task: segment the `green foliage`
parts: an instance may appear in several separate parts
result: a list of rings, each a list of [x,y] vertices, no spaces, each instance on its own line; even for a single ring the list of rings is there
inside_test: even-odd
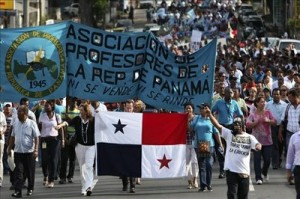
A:
[[[94,0],[93,4],[92,4],[94,9],[97,9],[99,11],[107,11],[109,6],[109,1],[107,0]]]
[[[97,26],[96,23],[97,25],[100,21],[102,22],[102,26],[105,26],[105,13],[109,11],[109,0],[93,0],[92,5],[92,13],[94,21],[94,25]]]
[[[299,29],[300,27],[300,19],[296,18],[289,18],[288,20],[288,24],[290,28],[295,29]]]

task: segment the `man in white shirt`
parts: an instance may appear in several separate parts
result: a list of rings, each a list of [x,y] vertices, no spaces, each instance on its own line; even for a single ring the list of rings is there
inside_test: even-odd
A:
[[[219,123],[207,107],[206,113],[207,112],[212,123],[219,131],[225,140],[227,144],[226,154],[225,159],[224,170],[226,170],[226,179],[228,188],[227,193],[227,199],[242,198],[248,198],[249,187],[250,167],[250,159],[251,149],[257,150],[261,150],[261,145],[254,136],[245,132],[245,128],[244,121],[242,117],[236,117],[233,122],[233,130],[228,129],[219,124]]]
[[[35,177],[35,159],[38,155],[39,138],[40,134],[38,127],[35,121],[28,118],[28,107],[24,105],[20,105],[18,109],[18,116],[17,120],[13,124],[11,136],[9,141],[9,145],[7,150],[10,157],[11,155],[11,150],[14,145],[14,161],[16,166],[14,171],[15,173],[15,194],[14,192],[11,197],[22,198],[22,191],[24,172],[26,173],[28,180],[27,195],[30,196],[33,194]]]
[[[279,88],[275,88],[272,92],[272,94],[273,100],[272,100],[267,103],[265,108],[271,112],[275,118],[277,122],[277,123],[274,127],[272,124],[271,128],[273,145],[272,148],[272,163],[273,169],[278,169],[279,166],[280,168],[281,160],[282,162],[281,157],[283,149],[283,143],[278,141],[278,136],[279,128],[281,123],[281,119],[282,113],[284,113],[286,109],[287,105],[287,103],[281,100]]]
[[[29,99],[27,98],[21,98],[19,105],[19,106],[24,105],[28,107],[29,108]],[[12,116],[13,120],[12,118],[12,123],[10,124],[13,124],[16,119],[17,121],[18,117],[17,111],[18,107],[17,109],[13,109]],[[28,111],[28,118],[31,119],[36,122],[36,117],[34,113],[29,109]]]

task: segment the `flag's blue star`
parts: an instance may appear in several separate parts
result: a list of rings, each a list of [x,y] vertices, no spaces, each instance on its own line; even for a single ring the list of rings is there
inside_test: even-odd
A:
[[[120,118],[117,124],[113,124],[115,127],[116,128],[114,133],[117,133],[119,131],[124,134],[123,128],[127,125],[126,124],[122,124],[120,120]]]

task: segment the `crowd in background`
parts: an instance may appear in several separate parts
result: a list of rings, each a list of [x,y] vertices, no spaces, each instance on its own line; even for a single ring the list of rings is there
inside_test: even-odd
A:
[[[188,189],[200,188],[200,191],[212,191],[211,178],[211,168],[214,161],[219,161],[219,179],[225,178],[226,174],[224,168],[224,149],[226,152],[226,143],[220,139],[219,132],[213,127],[208,131],[216,135],[208,137],[201,135],[202,131],[192,128],[196,124],[206,125],[205,113],[202,107],[210,107],[221,125],[229,129],[233,128],[234,118],[238,116],[244,119],[247,132],[253,135],[262,145],[262,150],[254,153],[255,183],[260,185],[271,180],[269,173],[269,167],[275,170],[284,167],[283,163],[286,156],[290,138],[300,130],[300,70],[300,56],[294,48],[292,44],[284,50],[269,46],[268,39],[255,38],[246,40],[240,40],[236,37],[232,38],[228,37],[225,44],[218,43],[215,71],[214,94],[211,104],[199,105],[200,110],[195,110],[192,102],[181,109],[190,115],[190,130],[187,134],[187,167],[189,172]],[[103,103],[95,101],[82,100],[68,97],[64,103],[62,99],[32,102],[25,98],[21,99],[19,104],[7,102],[1,104],[1,110],[5,118],[2,140],[0,140],[1,149],[0,158],[4,160],[0,162],[0,188],[4,177],[3,175],[10,174],[11,188],[16,191],[14,197],[18,196],[20,189],[20,175],[16,185],[16,178],[8,163],[7,146],[10,150],[9,139],[13,126],[19,115],[18,107],[28,109],[28,118],[38,123],[40,132],[40,143],[30,152],[35,153],[38,149],[37,160],[43,171],[43,182],[46,187],[53,188],[57,179],[59,184],[72,183],[74,177],[75,159],[79,157],[80,175],[89,176],[85,179],[81,178],[83,195],[91,195],[93,187],[93,162],[96,154],[90,152],[94,143],[93,138],[94,129],[88,124],[93,124],[93,115],[103,111],[148,112],[171,112],[160,108],[147,106],[140,100],[131,100],[121,103]],[[168,23],[168,27],[172,27],[171,32],[172,38],[165,40],[165,44],[177,55],[184,55],[193,52],[188,45],[179,46],[182,41],[191,36],[191,30],[196,29],[209,33],[215,30],[228,33],[228,21],[233,24],[237,21],[234,12],[235,8],[230,4],[215,4],[210,11],[195,11],[195,17],[188,16],[187,12],[192,4],[182,1],[180,5],[171,4],[167,11],[173,14],[173,20],[159,21],[163,24]],[[213,148],[211,156],[199,158],[192,149],[198,147],[192,144],[192,140],[195,139],[195,131],[197,136],[209,139]],[[72,140],[77,131],[84,137],[76,138],[81,147],[74,150],[77,146],[72,144]],[[130,192],[135,193],[135,183],[141,180],[130,177]],[[29,181],[27,196],[32,194],[34,181]],[[123,181],[123,191],[127,190],[128,182],[127,177],[121,176]],[[26,186],[26,179],[31,180],[33,178],[24,172],[22,184]],[[64,139],[59,133],[59,129],[65,127]],[[84,171],[81,167],[86,160],[89,166]],[[290,176],[289,183],[294,184],[293,176]],[[88,159],[83,158],[83,153],[88,154]],[[264,161],[261,168],[261,157]],[[195,113],[202,117],[194,117]],[[288,162],[289,170],[292,163]],[[205,41],[210,35],[206,34]]]

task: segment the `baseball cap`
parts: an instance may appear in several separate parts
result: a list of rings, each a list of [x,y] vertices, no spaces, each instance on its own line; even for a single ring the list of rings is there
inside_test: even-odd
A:
[[[244,122],[242,118],[240,117],[236,117],[235,119],[234,117],[233,124],[234,125],[244,126]]]
[[[199,105],[197,105],[198,108],[209,107],[211,106],[207,103],[202,103]]]

